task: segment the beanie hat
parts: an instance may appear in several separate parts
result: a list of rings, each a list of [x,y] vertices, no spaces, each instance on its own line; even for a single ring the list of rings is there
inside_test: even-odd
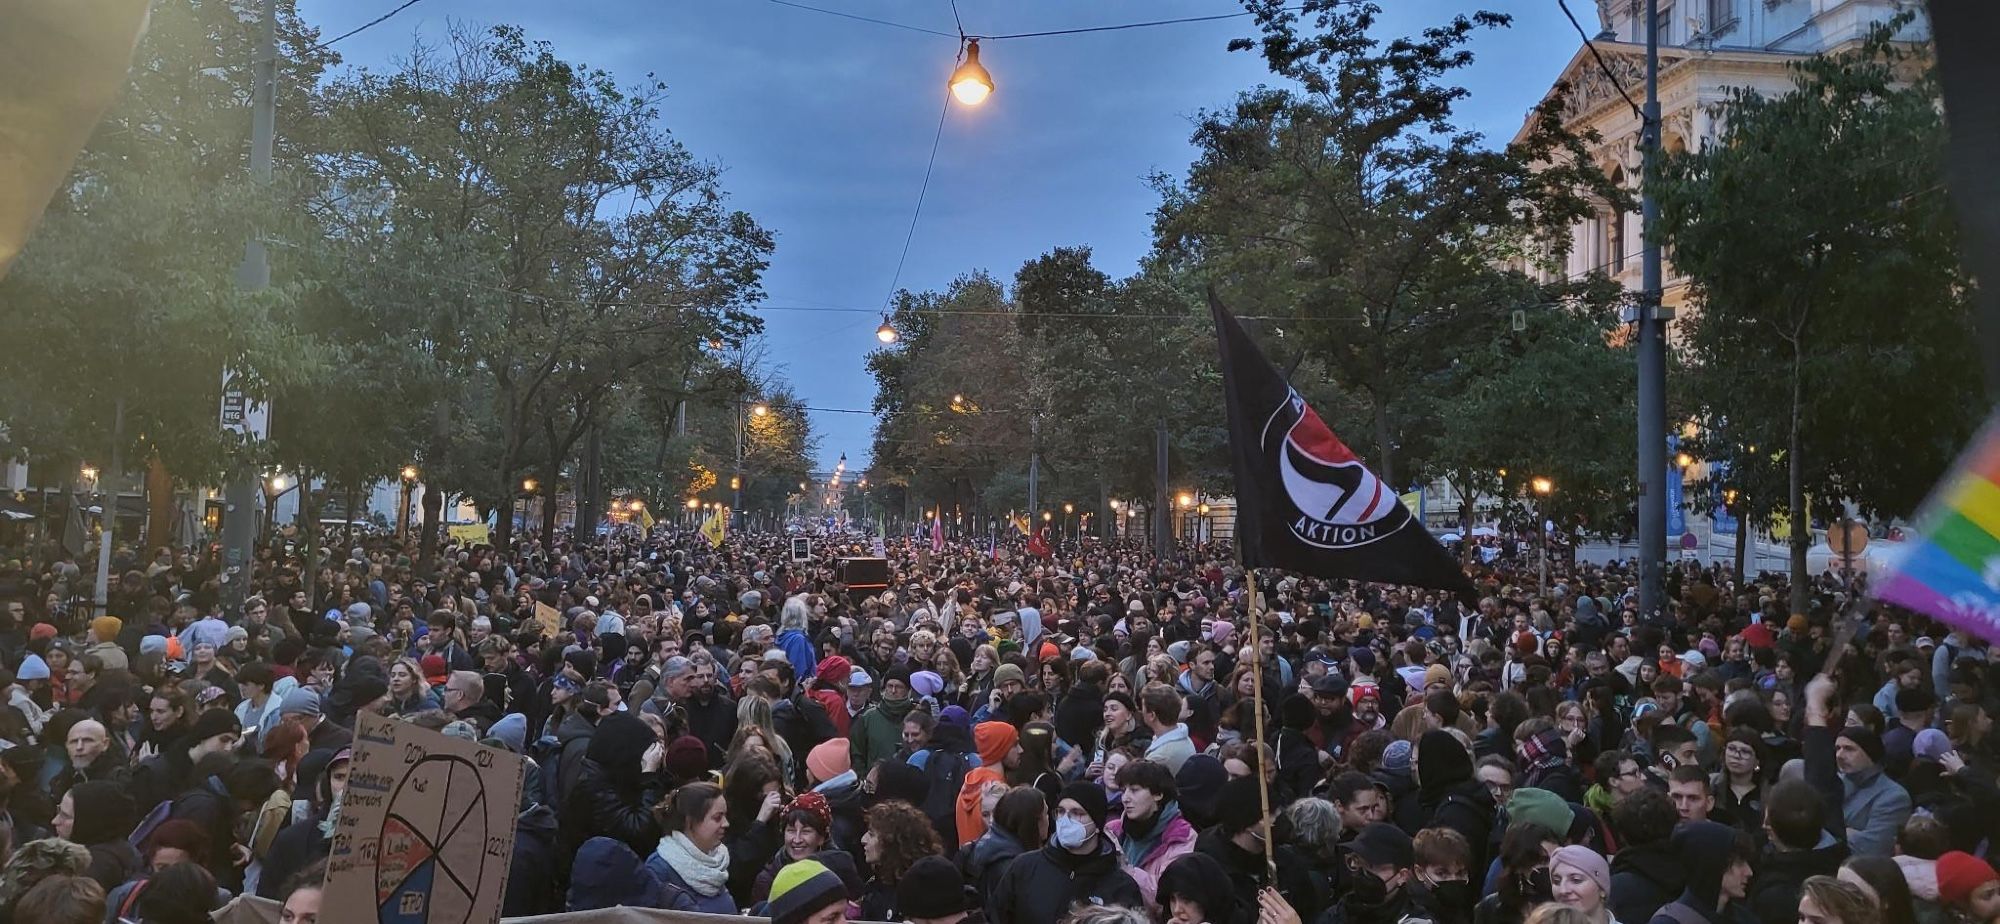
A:
[[[240,722],[232,712],[224,709],[206,709],[199,714],[191,729],[187,741],[192,742],[200,742],[221,734],[232,733],[240,734],[241,728]]]
[[[993,674],[993,686],[997,688],[1010,681],[1025,684],[1026,680],[1024,672],[1017,664],[1005,663],[996,668]]]
[[[1840,732],[1839,737],[1851,741],[1868,755],[1873,762],[1879,765],[1884,761],[1885,749],[1880,737],[1871,730],[1863,726],[1848,726]]]
[[[1413,750],[1412,744],[1407,739],[1397,739],[1389,744],[1384,751],[1381,765],[1383,769],[1395,773],[1407,774],[1410,770],[1411,755]]]
[[[438,654],[427,654],[420,661],[420,668],[426,682],[433,686],[440,686],[448,682],[450,670],[444,657]]]
[[[1540,825],[1555,833],[1559,838],[1567,834],[1574,820],[1574,812],[1561,797],[1547,790],[1530,787],[1522,787],[1516,789],[1507,803],[1506,808],[1511,822],[1528,822]]]
[[[50,679],[50,670],[44,659],[38,655],[30,652],[24,658],[16,673],[17,679],[21,681],[44,680]]]
[[[886,671],[882,679],[882,684],[885,688],[889,682],[898,682],[903,685],[906,691],[911,687],[911,679],[912,673],[908,665],[898,664]]]
[[[186,652],[179,637],[169,636],[165,638],[166,644],[165,655],[170,660],[183,660],[186,656]]]
[[[693,780],[705,774],[709,767],[708,747],[700,738],[690,735],[683,735],[674,739],[667,747],[662,767],[672,778],[683,780]]]
[[[816,667],[815,676],[820,679],[837,686],[844,686],[853,667],[852,662],[840,655],[829,655],[821,660]]]
[[[966,911],[964,878],[952,862],[939,855],[927,855],[917,860],[896,883],[896,907],[904,919],[934,919],[948,917]]]
[[[1913,751],[1914,757],[1921,760],[1936,761],[1944,754],[1952,750],[1954,746],[1947,735],[1938,729],[1928,728],[1917,733],[1913,740]]]
[[[945,706],[937,718],[940,725],[951,725],[969,733],[971,729],[970,716],[963,707],[955,705]]]
[[[976,749],[984,766],[997,769],[1001,767],[1006,756],[1019,741],[1019,731],[1007,722],[989,721],[980,723],[975,727],[973,735]]]
[[[1809,624],[1807,617],[1802,614],[1795,614],[1789,617],[1786,624],[1787,630],[1794,634],[1803,635],[1808,629]]]
[[[1257,780],[1251,777],[1238,777],[1230,780],[1222,785],[1216,804],[1216,819],[1226,834],[1235,834],[1256,826],[1264,818],[1260,801]]]
[[[122,620],[117,617],[107,615],[95,618],[90,623],[93,634],[98,641],[114,641],[122,628]]]
[[[916,672],[911,675],[909,682],[912,690],[920,696],[935,696],[942,691],[944,684],[942,676],[933,671],[926,670]]]
[[[815,779],[822,782],[830,780],[851,770],[850,742],[844,738],[834,738],[823,742],[811,749],[806,759],[806,767]]]
[[[146,635],[140,640],[139,647],[140,655],[155,655],[164,657],[167,652],[167,638],[159,635]]]
[[[2000,877],[1987,861],[1961,851],[1949,851],[1939,856],[1936,865],[1939,900],[1948,905],[1961,905],[1977,889],[1985,883]]]
[[[1423,677],[1423,686],[1426,690],[1433,683],[1443,683],[1449,688],[1452,682],[1452,676],[1449,668],[1441,664],[1433,664],[1425,669]]]
[[[1108,811],[1108,799],[1102,786],[1086,781],[1078,781],[1067,784],[1061,791],[1059,800],[1073,800],[1090,816],[1094,825],[1098,830],[1102,830]]]
[[[1594,882],[1604,895],[1611,894],[1611,874],[1606,858],[1588,847],[1574,844],[1560,847],[1551,855],[1549,865],[1552,871],[1558,866],[1567,866],[1581,872]]]
[[[815,913],[837,902],[843,904],[847,901],[847,890],[840,878],[821,863],[812,859],[803,859],[788,864],[778,871],[771,883],[769,902],[769,915],[774,924],[801,924]]]
[[[48,623],[37,623],[30,629],[29,636],[31,640],[53,639],[59,634],[56,627]]]
[[[322,713],[320,698],[317,692],[309,688],[301,687],[288,692],[280,703],[280,716],[301,715],[309,717],[319,717]]]

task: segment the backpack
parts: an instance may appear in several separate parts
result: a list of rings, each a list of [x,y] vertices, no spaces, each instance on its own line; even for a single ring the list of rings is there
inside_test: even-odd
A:
[[[923,774],[929,785],[924,803],[920,808],[935,825],[951,824],[951,830],[956,830],[957,800],[971,766],[964,755],[947,750],[933,749],[923,768]]]

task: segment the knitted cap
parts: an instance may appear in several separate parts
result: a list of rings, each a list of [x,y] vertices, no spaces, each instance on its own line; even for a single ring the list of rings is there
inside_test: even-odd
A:
[[[1516,788],[1506,806],[1510,822],[1531,822],[1545,827],[1560,837],[1565,836],[1574,820],[1574,812],[1561,797],[1550,791],[1531,787]]]
[[[1885,748],[1879,736],[1871,730],[1863,726],[1849,726],[1841,731],[1839,738],[1849,740],[1866,753],[1875,764],[1881,764],[1885,756]]]
[[[993,686],[997,688],[1009,682],[1026,683],[1025,674],[1020,666],[1009,663],[998,666],[993,673]]]
[[[927,855],[916,861],[896,883],[896,907],[905,919],[936,919],[949,917],[967,910],[963,876],[952,862],[939,855]]]
[[[1100,785],[1084,781],[1075,781],[1062,788],[1060,795],[1060,800],[1073,800],[1090,816],[1095,826],[1101,831],[1108,813],[1108,799],[1104,789]]]
[[[1557,866],[1565,866],[1577,870],[1593,881],[1604,895],[1611,895],[1611,873],[1606,859],[1595,851],[1583,845],[1567,845],[1557,849],[1551,856],[1549,865],[1552,873]]]
[[[808,770],[816,780],[824,782],[851,770],[850,742],[844,738],[833,738],[816,746],[807,754],[806,765]]]
[[[690,735],[681,735],[668,744],[663,762],[663,768],[672,776],[678,779],[693,779],[705,773],[709,767],[709,755],[707,745],[698,737]]]
[[[122,628],[122,620],[112,616],[101,616],[91,620],[90,624],[92,632],[97,641],[114,641]]]
[[[309,688],[301,687],[288,692],[280,703],[280,716],[301,715],[318,718],[322,713],[320,698],[317,692]]]
[[[199,742],[223,734],[241,734],[241,725],[235,715],[226,709],[205,709],[198,716],[189,734],[188,741]]]
[[[2000,877],[1987,861],[1961,851],[1949,851],[1939,856],[1936,865],[1939,899],[1947,905],[1961,905],[1976,890],[1985,883]]]
[[[778,871],[772,880],[769,903],[769,914],[774,924],[800,924],[817,912],[837,902],[845,904],[847,897],[846,889],[840,878],[819,861],[805,858],[788,864]]]
[[[46,680],[50,679],[50,670],[44,659],[38,655],[31,652],[26,654],[16,673],[17,679],[21,681]]]

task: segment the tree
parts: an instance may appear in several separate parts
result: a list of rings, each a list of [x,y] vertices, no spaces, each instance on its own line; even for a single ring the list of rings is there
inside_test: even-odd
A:
[[[1566,240],[1569,227],[1598,201],[1626,198],[1593,168],[1580,139],[1562,128],[1560,92],[1538,106],[1519,141],[1496,149],[1453,123],[1453,107],[1468,91],[1444,79],[1472,61],[1465,46],[1476,30],[1506,26],[1509,17],[1480,11],[1410,37],[1385,41],[1372,34],[1379,8],[1375,4],[1320,0],[1291,5],[1275,0],[1244,0],[1262,35],[1232,42],[1232,49],[1258,49],[1273,72],[1293,86],[1245,91],[1231,109],[1203,114],[1193,138],[1200,154],[1184,179],[1154,178],[1163,198],[1156,225],[1157,247],[1164,262],[1201,271],[1244,314],[1278,316],[1295,365],[1313,359],[1346,399],[1329,405],[1356,407],[1373,449],[1368,460],[1385,482],[1401,486],[1420,480],[1443,425],[1429,387],[1469,348],[1491,342],[1508,325],[1515,304],[1457,297],[1487,291],[1498,266],[1548,260],[1531,240]]]
[[[747,308],[761,294],[757,285],[773,241],[749,216],[726,207],[716,166],[698,160],[658,125],[659,82],[621,91],[609,74],[563,61],[547,43],[530,43],[519,29],[503,26],[486,33],[454,32],[446,54],[419,45],[393,74],[362,73],[328,88],[336,199],[325,210],[345,227],[406,242],[422,238],[470,291],[424,310],[425,346],[440,379],[462,384],[478,381],[491,406],[467,408],[497,435],[496,456],[430,465],[463,478],[464,490],[487,508],[507,506],[537,447],[551,488],[579,439],[599,422],[612,392],[635,379],[654,356],[674,354],[714,336],[738,341],[759,327]],[[452,456],[450,391],[440,393],[429,453]],[[495,541],[509,542],[511,523],[503,517]],[[426,543],[436,525],[427,494]]]
[[[1785,471],[1786,497],[1769,507],[1790,513],[1794,612],[1807,606],[1808,498],[1847,499],[1867,514],[1911,513],[1969,435],[1983,410],[1975,340],[1952,216],[1942,194],[1944,132],[1935,78],[1927,63],[1890,40],[1907,15],[1880,28],[1856,51],[1812,57],[1793,66],[1795,89],[1770,98],[1746,89],[1731,93],[1718,142],[1666,159],[1657,178],[1663,240],[1688,278],[1698,311],[1682,325],[1701,417],[1725,423],[1731,446],[1760,445]]]

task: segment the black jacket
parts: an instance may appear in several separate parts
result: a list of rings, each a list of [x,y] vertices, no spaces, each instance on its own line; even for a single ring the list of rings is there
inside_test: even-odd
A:
[[[518,816],[516,833],[502,908],[502,917],[520,917],[564,911],[561,891],[558,887],[556,854],[558,839],[557,816],[546,805],[537,805]]]
[[[987,895],[986,917],[996,924],[1045,924],[1063,919],[1074,902],[1142,907],[1143,898],[1137,883],[1121,868],[1119,850],[1108,838],[1099,837],[1096,851],[1082,856],[1052,845],[1031,853],[1023,853],[1008,864],[995,889]]]
[[[707,704],[692,696],[680,704],[687,714],[690,733],[708,743],[711,766],[722,766],[727,756],[727,750],[737,730],[737,702],[718,689]],[[803,756],[798,759],[798,765],[803,766]],[[794,755],[802,755],[807,752],[794,751]]]
[[[1617,921],[1650,921],[1660,907],[1676,899],[1685,887],[1685,876],[1679,857],[1668,842],[1624,846],[1613,858],[1611,864],[1612,875],[1609,905]],[[1796,919],[1796,902],[1792,917]]]
[[[1439,826],[1451,828],[1464,836],[1471,849],[1473,864],[1468,868],[1479,872],[1487,869],[1494,854],[1494,826],[1497,811],[1490,791],[1476,780],[1466,780],[1447,786],[1441,791],[1419,793],[1420,804],[1429,819],[1427,826]]]
[[[989,828],[987,832],[958,854],[961,873],[966,883],[977,888],[979,895],[993,895],[1001,877],[1014,859],[1024,852],[1024,848],[1014,837],[996,828]]]
[[[1799,897],[1804,880],[1814,875],[1835,876],[1849,855],[1847,844],[1822,831],[1821,841],[1813,849],[1801,851],[1780,851],[1766,848],[1750,885],[1748,900],[1751,912],[1764,924],[1791,924],[1798,920]]]
[[[1216,859],[1226,871],[1240,908],[1258,908],[1257,893],[1268,884],[1268,871],[1262,851],[1247,851],[1240,847],[1216,826],[1203,831],[1196,840],[1195,851]],[[1326,901],[1321,886],[1315,883],[1308,861],[1292,847],[1280,844],[1273,850],[1279,880],[1275,884],[1280,894],[1304,920],[1312,920],[1318,917]]]
[[[567,790],[564,808],[559,817],[558,862],[566,864],[590,837],[609,837],[627,844],[642,858],[657,847],[662,834],[649,808],[665,796],[658,774],[644,775],[637,785],[616,783],[597,762],[586,757],[581,760],[574,785]]]

